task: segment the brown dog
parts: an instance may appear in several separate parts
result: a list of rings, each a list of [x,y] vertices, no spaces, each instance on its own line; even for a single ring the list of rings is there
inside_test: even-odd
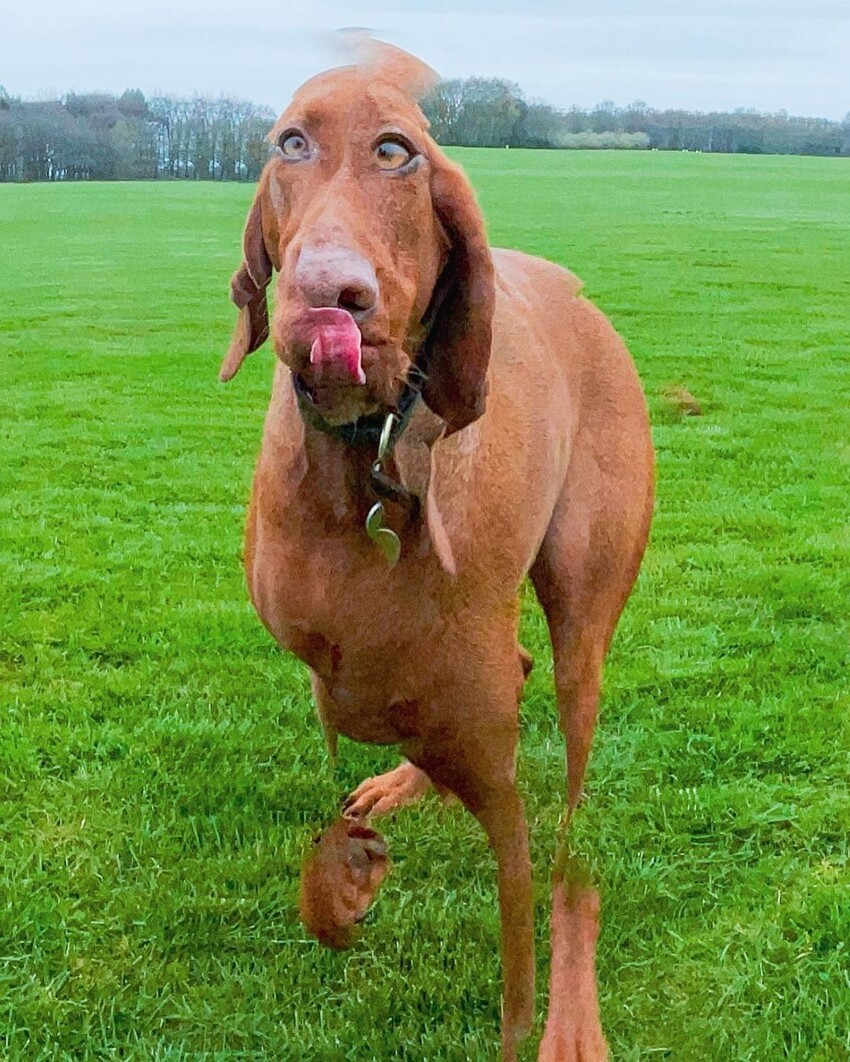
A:
[[[644,399],[629,353],[603,315],[579,295],[580,282],[561,267],[516,252],[490,249],[470,184],[432,140],[414,97],[433,79],[428,67],[394,49],[377,47],[368,63],[329,71],[303,86],[269,135],[277,149],[262,174],[244,235],[244,262],[232,280],[232,297],[242,312],[220,376],[228,380],[269,334],[265,289],[278,271],[272,339],[279,360],[248,514],[245,561],[252,602],[271,634],[310,666],[319,716],[333,748],[338,732],[359,741],[398,744],[408,760],[388,775],[368,780],[350,797],[349,814],[382,813],[423,793],[430,783],[457,795],[482,824],[497,857],[504,975],[503,1056],[509,1059],[532,1022],[534,972],[531,876],[526,821],[515,783],[518,701],[531,660],[518,645],[518,591],[529,574],[550,625],[560,720],[568,742],[568,809],[578,803],[596,717],[603,658],[637,573],[647,538],[653,501],[653,458]],[[566,1046],[559,1057],[577,1057],[578,1047]],[[585,1040],[604,1043],[597,1028]]]

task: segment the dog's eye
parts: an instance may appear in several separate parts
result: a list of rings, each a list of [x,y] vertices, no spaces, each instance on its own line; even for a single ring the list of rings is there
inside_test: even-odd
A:
[[[310,154],[310,147],[306,137],[302,134],[291,130],[282,134],[278,140],[277,145],[281,153],[285,158],[295,160],[308,158]]]
[[[394,139],[387,139],[382,141],[375,147],[374,152],[379,168],[386,170],[399,170],[409,163],[413,157],[413,151],[401,141]]]

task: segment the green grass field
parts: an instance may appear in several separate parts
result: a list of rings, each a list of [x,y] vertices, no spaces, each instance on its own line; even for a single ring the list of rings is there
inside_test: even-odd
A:
[[[278,652],[249,607],[240,567],[242,520],[270,382],[271,354],[259,352],[227,389],[215,379],[234,316],[226,291],[252,189],[231,184],[0,186],[0,711],[0,1058],[496,1059],[500,997],[494,865],[477,825],[460,810],[429,800],[385,823],[395,865],[357,948],[339,956],[307,939],[295,912],[301,854],[357,780],[394,762],[393,752],[345,743],[335,772],[327,760],[302,667]],[[457,151],[479,191],[494,241],[567,263],[627,339],[650,395],[659,468],[657,513],[649,552],[608,661],[605,699],[584,806],[572,830],[572,847],[594,863],[604,898],[599,967],[603,1021],[615,1059],[843,1060],[850,1056],[850,745],[847,612],[850,601],[850,165],[847,160],[629,153]],[[564,791],[563,745],[556,727],[545,625],[529,596],[523,638],[538,660],[524,703],[520,775],[530,817],[537,889],[539,1009],[545,1011],[549,874]],[[703,406],[703,417],[681,417],[661,396],[670,383],[686,386]]]

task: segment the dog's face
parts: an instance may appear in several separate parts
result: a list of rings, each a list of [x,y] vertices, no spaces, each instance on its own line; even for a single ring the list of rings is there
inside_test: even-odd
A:
[[[272,332],[276,352],[308,386],[320,411],[329,418],[348,422],[379,405],[391,405],[421,337],[420,325],[449,249],[430,202],[430,143],[421,113],[401,92],[386,84],[371,87],[357,69],[321,76],[300,92],[272,131],[276,154],[267,167],[265,198],[277,222],[277,300]],[[323,317],[310,311],[327,308],[338,312]]]
[[[468,183],[427,134],[427,121],[400,81],[379,68],[352,67],[331,71],[311,80],[298,92],[269,135],[275,150],[263,173],[246,228],[243,265],[233,279],[231,294],[243,313],[221,375],[229,380],[246,356],[267,337],[265,290],[275,269],[278,274],[272,336],[274,347],[327,421],[342,424],[379,409],[393,409],[412,361],[423,364],[428,377],[422,390],[427,403],[456,430],[482,413],[493,303],[492,265],[480,216]]]

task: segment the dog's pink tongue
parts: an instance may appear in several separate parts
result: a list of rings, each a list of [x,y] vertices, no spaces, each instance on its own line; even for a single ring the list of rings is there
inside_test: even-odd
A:
[[[350,377],[356,383],[365,384],[366,378],[362,367],[361,334],[351,314],[344,310],[333,308],[318,308],[310,311],[311,324],[315,330],[310,355],[310,361],[319,376],[325,369],[332,369]]]

